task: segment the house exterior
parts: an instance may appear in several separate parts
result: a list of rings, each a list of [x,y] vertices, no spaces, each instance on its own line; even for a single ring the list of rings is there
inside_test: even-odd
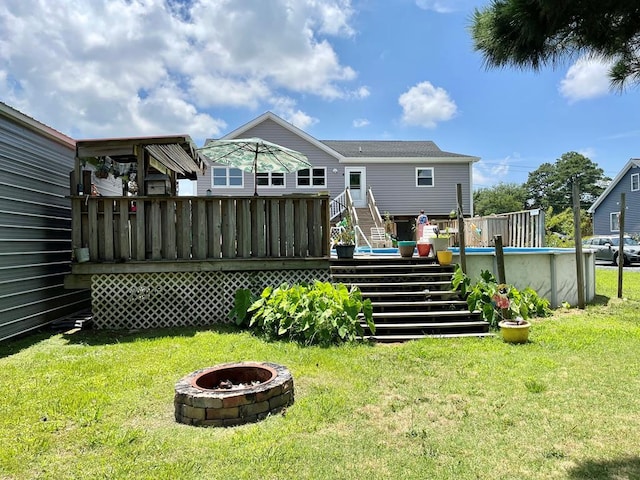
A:
[[[640,235],[640,159],[630,159],[609,185],[588,210],[593,216],[593,235],[605,235],[619,232],[619,218],[621,194],[625,192],[625,233]]]
[[[224,139],[257,137],[304,153],[314,168],[287,174],[266,174],[258,176],[258,194],[275,195],[301,193],[328,192],[333,199],[349,187],[355,207],[365,207],[367,191],[371,190],[380,213],[388,212],[396,219],[414,219],[423,208],[431,218],[447,218],[452,210],[456,208],[456,184],[462,184],[464,215],[473,215],[472,166],[478,157],[442,151],[433,141],[319,140],[270,112],[269,111],[226,135]],[[252,173],[247,173],[219,164],[212,163],[206,175],[198,177],[197,195],[206,195],[209,189],[213,195],[245,195],[253,193],[254,178]]]
[[[89,308],[89,294],[87,290],[65,290],[63,285],[64,277],[71,269],[71,203],[69,199],[69,173],[73,168],[75,153],[75,141],[63,134],[0,102],[0,222],[0,341],[43,326],[52,321]]]

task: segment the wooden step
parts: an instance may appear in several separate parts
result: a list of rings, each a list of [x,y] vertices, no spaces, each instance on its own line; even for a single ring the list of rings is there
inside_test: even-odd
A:
[[[455,307],[459,306],[467,308],[467,302],[464,300],[423,300],[421,301],[408,302],[404,301],[372,301],[373,308],[395,308],[402,307],[407,308],[428,307],[432,308],[436,307],[440,308]]]
[[[439,323],[435,322],[415,323],[376,323],[376,332],[380,329],[392,329],[396,330],[407,329],[429,329],[440,328],[463,327],[478,327],[483,326],[483,323],[478,321],[470,321],[464,322],[461,321],[457,322],[443,322]],[[484,324],[489,325],[485,321]]]
[[[494,334],[489,332],[479,332],[477,333],[464,333],[442,334],[435,333],[433,334],[408,334],[386,335],[367,335],[363,336],[363,339],[380,343],[388,343],[403,342],[415,340],[419,340],[429,338],[448,338],[471,337],[476,337],[481,338],[494,336]]]

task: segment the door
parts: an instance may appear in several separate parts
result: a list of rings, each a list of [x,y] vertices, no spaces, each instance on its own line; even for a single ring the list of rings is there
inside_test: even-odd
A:
[[[360,208],[366,206],[366,171],[365,167],[345,167],[345,187],[348,187],[355,207]]]

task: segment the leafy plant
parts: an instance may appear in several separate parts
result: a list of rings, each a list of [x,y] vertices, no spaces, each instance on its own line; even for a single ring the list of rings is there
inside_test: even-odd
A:
[[[375,332],[372,305],[370,299],[363,299],[360,290],[356,287],[347,288],[344,284],[332,284],[328,282],[315,281],[312,285],[289,285],[285,283],[276,288],[267,287],[260,296],[246,311],[246,315],[250,315],[249,327],[258,330],[271,339],[286,338],[306,345],[317,344],[322,346],[355,340],[364,334],[360,321],[361,314],[371,331]],[[242,314],[247,297],[242,293],[236,300],[235,315]],[[245,321],[238,316],[236,322],[240,324]]]
[[[355,230],[352,223],[350,215],[346,215],[338,225],[338,226],[343,227],[334,237],[334,243],[338,245],[355,245]]]
[[[489,322],[492,327],[496,328],[501,320],[508,320],[519,324],[532,317],[544,317],[551,314],[548,300],[539,296],[533,288],[527,287],[521,291],[509,284],[498,284],[493,274],[486,270],[481,271],[479,280],[475,283],[462,271],[461,266],[457,265],[452,278],[452,288],[466,298],[470,311],[480,311],[484,319]]]
[[[234,306],[228,315],[229,319],[233,320],[238,326],[248,322],[250,315],[248,311],[251,306],[258,298],[249,289],[241,288],[236,291],[235,296],[235,301]]]

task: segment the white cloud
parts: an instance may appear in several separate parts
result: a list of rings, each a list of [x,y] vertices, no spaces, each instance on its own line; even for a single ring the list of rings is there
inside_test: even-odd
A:
[[[481,188],[485,188],[503,181],[506,179],[509,173],[511,164],[514,160],[510,155],[505,158],[488,162],[481,160],[473,164],[473,183],[475,189]]]
[[[592,147],[586,147],[582,149],[580,149],[576,152],[592,160],[596,158],[597,154],[595,149]]]
[[[0,99],[72,136],[86,137],[175,133],[191,133],[195,138],[217,136],[226,125],[210,109],[228,107],[256,109],[260,107],[277,108],[279,98],[288,95],[312,95],[327,99],[363,99],[369,95],[368,87],[353,85],[357,74],[350,66],[342,64],[329,40],[331,36],[349,37],[355,34],[351,22],[354,12],[350,0],[246,0],[241,2],[228,0],[192,0],[185,2],[162,0],[67,0],[63,2],[48,2],[40,0],[4,0],[0,9]],[[284,110],[288,119],[307,126],[317,121],[297,108]]]
[[[296,108],[296,103],[294,99],[283,97],[271,99],[274,109],[274,113],[300,129],[304,130],[318,122],[317,118],[312,117]]]
[[[434,11],[438,13],[450,13],[463,10],[468,10],[475,6],[479,6],[477,0],[416,0],[416,5],[421,9]]]
[[[581,57],[568,69],[564,79],[560,82],[559,91],[563,97],[567,98],[570,103],[586,99],[594,98],[600,96],[606,95],[609,90],[610,80],[608,76],[608,72],[611,66],[611,62],[600,59]]]
[[[353,122],[353,126],[356,128],[361,128],[370,125],[370,121],[367,119],[361,118],[359,119],[355,119]]]
[[[403,122],[409,125],[415,125],[429,128],[433,128],[440,122],[449,120],[455,116],[457,111],[457,106],[445,90],[439,87],[434,87],[430,82],[426,81],[414,86],[400,96],[398,101],[403,110],[402,118]]]

